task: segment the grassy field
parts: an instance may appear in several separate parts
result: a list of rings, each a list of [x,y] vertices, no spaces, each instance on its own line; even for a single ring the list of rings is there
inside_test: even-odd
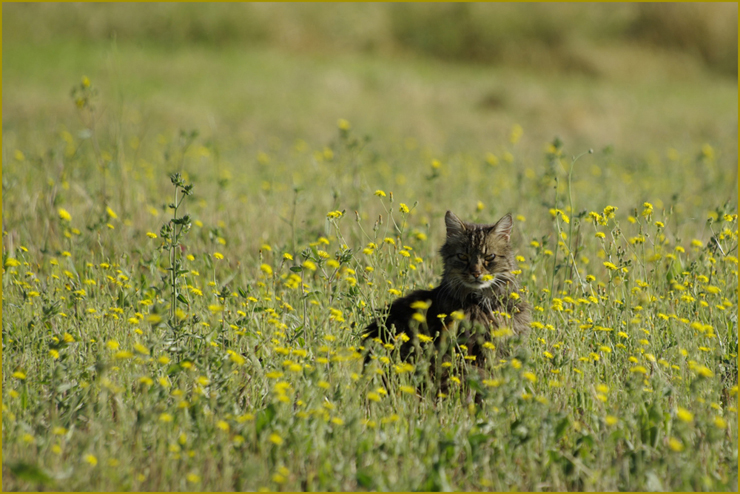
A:
[[[380,35],[380,11],[366,5],[367,28],[342,50],[317,37],[316,49],[299,49],[269,31],[246,44],[183,35],[176,45],[159,42],[122,7],[105,21],[118,27],[120,39],[112,41],[81,22],[58,7],[4,7],[3,62],[3,360],[3,490],[737,490],[737,382],[737,82],[686,54],[629,42],[584,43],[563,40],[560,59],[587,61],[588,70],[518,65],[501,54],[501,63],[457,62],[394,46]],[[422,389],[423,374],[399,361],[397,348],[362,340],[362,329],[399,294],[437,283],[442,270],[437,251],[444,238],[444,212],[449,209],[468,221],[491,222],[512,211],[521,295],[534,307],[531,332],[518,346],[505,332],[497,333],[496,346],[512,346],[512,357],[494,361],[485,378],[466,378],[464,350],[451,371],[460,378],[443,397]],[[254,10],[304,40],[307,25],[262,6]],[[377,357],[363,370],[362,352],[372,346]],[[231,26],[215,14],[202,20],[206,26]],[[480,406],[468,400],[471,388],[484,395]],[[20,27],[42,25],[33,37]]]

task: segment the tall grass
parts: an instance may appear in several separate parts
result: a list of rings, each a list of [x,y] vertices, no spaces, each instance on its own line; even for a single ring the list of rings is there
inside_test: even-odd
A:
[[[737,203],[732,144],[724,141],[617,165],[610,148],[585,155],[556,139],[534,158],[518,147],[524,129],[518,125],[483,148],[464,149],[439,156],[414,139],[377,140],[360,131],[363,122],[339,120],[328,142],[274,139],[231,147],[218,139],[162,127],[144,134],[144,122],[125,121],[126,112],[103,114],[91,81],[84,79],[74,100],[80,114],[80,131],[61,130],[41,143],[18,137],[16,148],[4,143],[3,330],[3,488],[10,490],[252,490],[458,489],[483,490],[728,490],[737,488]],[[436,252],[444,235],[442,217],[447,208],[469,221],[490,221],[511,210],[516,218],[517,275],[534,310],[530,338],[509,359],[496,361],[484,378],[460,379],[446,396],[433,396],[415,369],[399,361],[397,346],[381,347],[362,339],[363,327],[399,293],[436,283],[441,268]],[[362,351],[375,345],[378,358],[363,369]],[[177,219],[192,230],[175,235],[165,225]],[[472,387],[484,395],[480,406],[467,399]],[[170,199],[185,186],[190,187],[186,202]],[[460,354],[452,375],[463,376],[464,354]],[[511,345],[503,331],[495,345]]]

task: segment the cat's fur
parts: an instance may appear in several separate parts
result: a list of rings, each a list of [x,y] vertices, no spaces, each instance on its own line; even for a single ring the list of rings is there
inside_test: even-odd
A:
[[[530,320],[529,308],[511,271],[517,268],[510,244],[510,236],[513,223],[510,213],[491,226],[464,222],[448,210],[445,217],[447,232],[446,241],[440,250],[444,265],[444,271],[440,285],[432,290],[418,290],[394,301],[384,320],[372,322],[366,329],[365,338],[401,345],[400,356],[405,359],[420,352],[422,347],[415,334],[422,333],[434,338],[437,354],[444,353],[458,345],[466,345],[468,356],[476,356],[473,362],[481,367],[485,366],[487,350],[483,347],[486,341],[493,341],[492,332],[499,328],[510,328],[517,336],[527,332]],[[431,303],[426,312],[426,322],[418,323],[411,318],[418,310],[411,306],[418,301]],[[462,312],[465,318],[457,323],[450,315],[456,311]],[[406,342],[394,337],[404,332],[410,339]]]

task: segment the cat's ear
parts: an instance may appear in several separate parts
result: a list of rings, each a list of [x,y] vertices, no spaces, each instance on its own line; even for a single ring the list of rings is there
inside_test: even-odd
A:
[[[509,242],[510,238],[511,231],[513,226],[513,221],[510,213],[503,217],[495,224],[490,228],[489,233],[491,235],[497,235],[505,239],[506,242]]]
[[[445,220],[447,231],[447,237],[456,236],[461,234],[466,228],[464,222],[458,218],[455,214],[448,210],[445,216]]]

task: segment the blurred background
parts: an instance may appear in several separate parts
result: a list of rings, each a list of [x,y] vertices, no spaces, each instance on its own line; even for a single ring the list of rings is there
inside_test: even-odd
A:
[[[591,147],[609,144],[645,145],[646,130],[662,126],[669,133],[679,120],[697,119],[697,130],[707,136],[725,129],[737,135],[718,110],[731,102],[711,98],[714,88],[735,86],[737,78],[737,3],[529,3],[338,4],[232,3],[121,3],[6,4],[3,22],[5,114],[17,117],[67,102],[63,96],[82,73],[114,89],[106,95],[142,105],[142,110],[186,124],[206,119],[255,133],[288,132],[295,137],[324,138],[337,116],[360,122],[373,134],[384,129],[418,138],[438,146],[462,147],[507,131],[516,120],[535,141],[550,140],[557,132],[567,141]],[[692,106],[702,106],[709,115],[692,114]]]
[[[701,222],[714,202],[737,201],[737,3],[400,3],[204,3],[7,3],[3,5],[3,186],[18,205],[18,215],[33,214],[33,184],[44,177],[56,184],[64,176],[73,186],[66,199],[84,201],[82,191],[96,190],[96,166],[117,183],[151,182],[132,192],[110,192],[112,204],[134,216],[130,198],[149,203],[168,186],[167,174],[176,166],[167,160],[183,131],[198,130],[197,140],[181,164],[206,196],[243,201],[244,210],[218,212],[210,202],[200,213],[235,220],[251,212],[270,238],[281,234],[267,212],[291,208],[293,187],[308,187],[302,213],[308,221],[322,222],[327,210],[358,207],[376,189],[393,190],[408,202],[429,199],[418,208],[436,218],[448,207],[474,212],[478,202],[521,211],[552,206],[539,197],[555,174],[566,176],[568,157],[594,148],[595,155],[579,164],[573,181],[580,207],[602,208],[607,203],[638,204],[647,199],[689,211]],[[95,90],[94,119],[80,113],[69,93],[87,76]],[[348,120],[356,147],[350,149],[337,132],[338,119]],[[107,148],[108,161],[90,145],[93,123],[99,147]],[[562,151],[563,163],[551,170],[553,143]],[[17,150],[33,165],[13,167]],[[538,199],[522,205],[523,191],[537,195]],[[367,206],[362,216],[375,215],[376,206]],[[445,180],[432,186],[427,179],[438,175]],[[430,172],[434,159],[442,166]]]

